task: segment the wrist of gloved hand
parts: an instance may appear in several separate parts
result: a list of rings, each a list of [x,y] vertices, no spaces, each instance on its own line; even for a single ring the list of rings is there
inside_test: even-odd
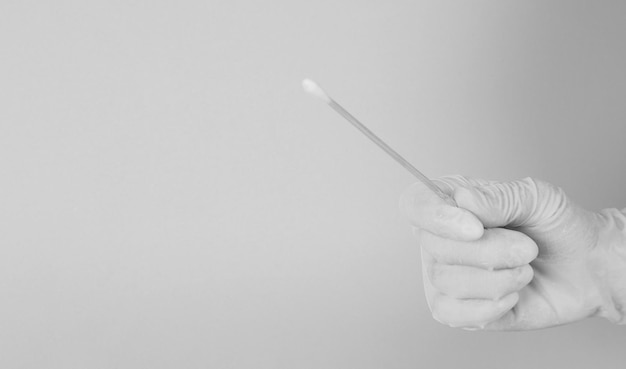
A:
[[[596,316],[605,318],[614,323],[626,324],[626,215],[617,209],[605,209],[597,213],[603,224],[599,232],[598,243],[590,266],[598,279],[601,303]]]

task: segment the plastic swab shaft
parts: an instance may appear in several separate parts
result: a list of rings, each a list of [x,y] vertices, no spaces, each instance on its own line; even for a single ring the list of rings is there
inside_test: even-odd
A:
[[[325,102],[332,108],[383,150],[397,162],[401,165],[437,195],[447,202],[454,203],[454,201],[429,179],[410,163],[371,131],[356,118],[339,104],[331,98],[313,81],[309,79],[305,79],[302,83],[304,90],[312,95]]]

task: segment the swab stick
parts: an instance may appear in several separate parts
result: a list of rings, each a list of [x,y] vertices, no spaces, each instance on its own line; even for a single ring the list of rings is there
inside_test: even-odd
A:
[[[303,79],[302,84],[305,91],[328,104],[332,108],[389,155],[412,174],[420,181],[436,194],[448,203],[454,204],[455,202],[452,198],[445,193],[429,179],[399,154],[378,137],[340,105],[331,98],[322,90],[320,86],[310,79]]]

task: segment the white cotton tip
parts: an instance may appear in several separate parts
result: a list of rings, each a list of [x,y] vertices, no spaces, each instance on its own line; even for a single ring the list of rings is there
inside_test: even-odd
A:
[[[327,103],[330,103],[331,101],[330,97],[326,94],[318,84],[313,81],[309,79],[304,79],[302,82],[303,89],[310,94],[322,100]]]

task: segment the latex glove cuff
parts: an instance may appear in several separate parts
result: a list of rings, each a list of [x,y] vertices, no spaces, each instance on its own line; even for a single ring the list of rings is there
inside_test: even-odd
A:
[[[605,209],[599,212],[600,217],[603,218],[604,223],[599,233],[599,238],[596,253],[592,267],[601,284],[601,294],[603,302],[597,312],[595,316],[603,317],[614,323],[621,324],[626,324],[626,216],[623,211],[616,209]]]

